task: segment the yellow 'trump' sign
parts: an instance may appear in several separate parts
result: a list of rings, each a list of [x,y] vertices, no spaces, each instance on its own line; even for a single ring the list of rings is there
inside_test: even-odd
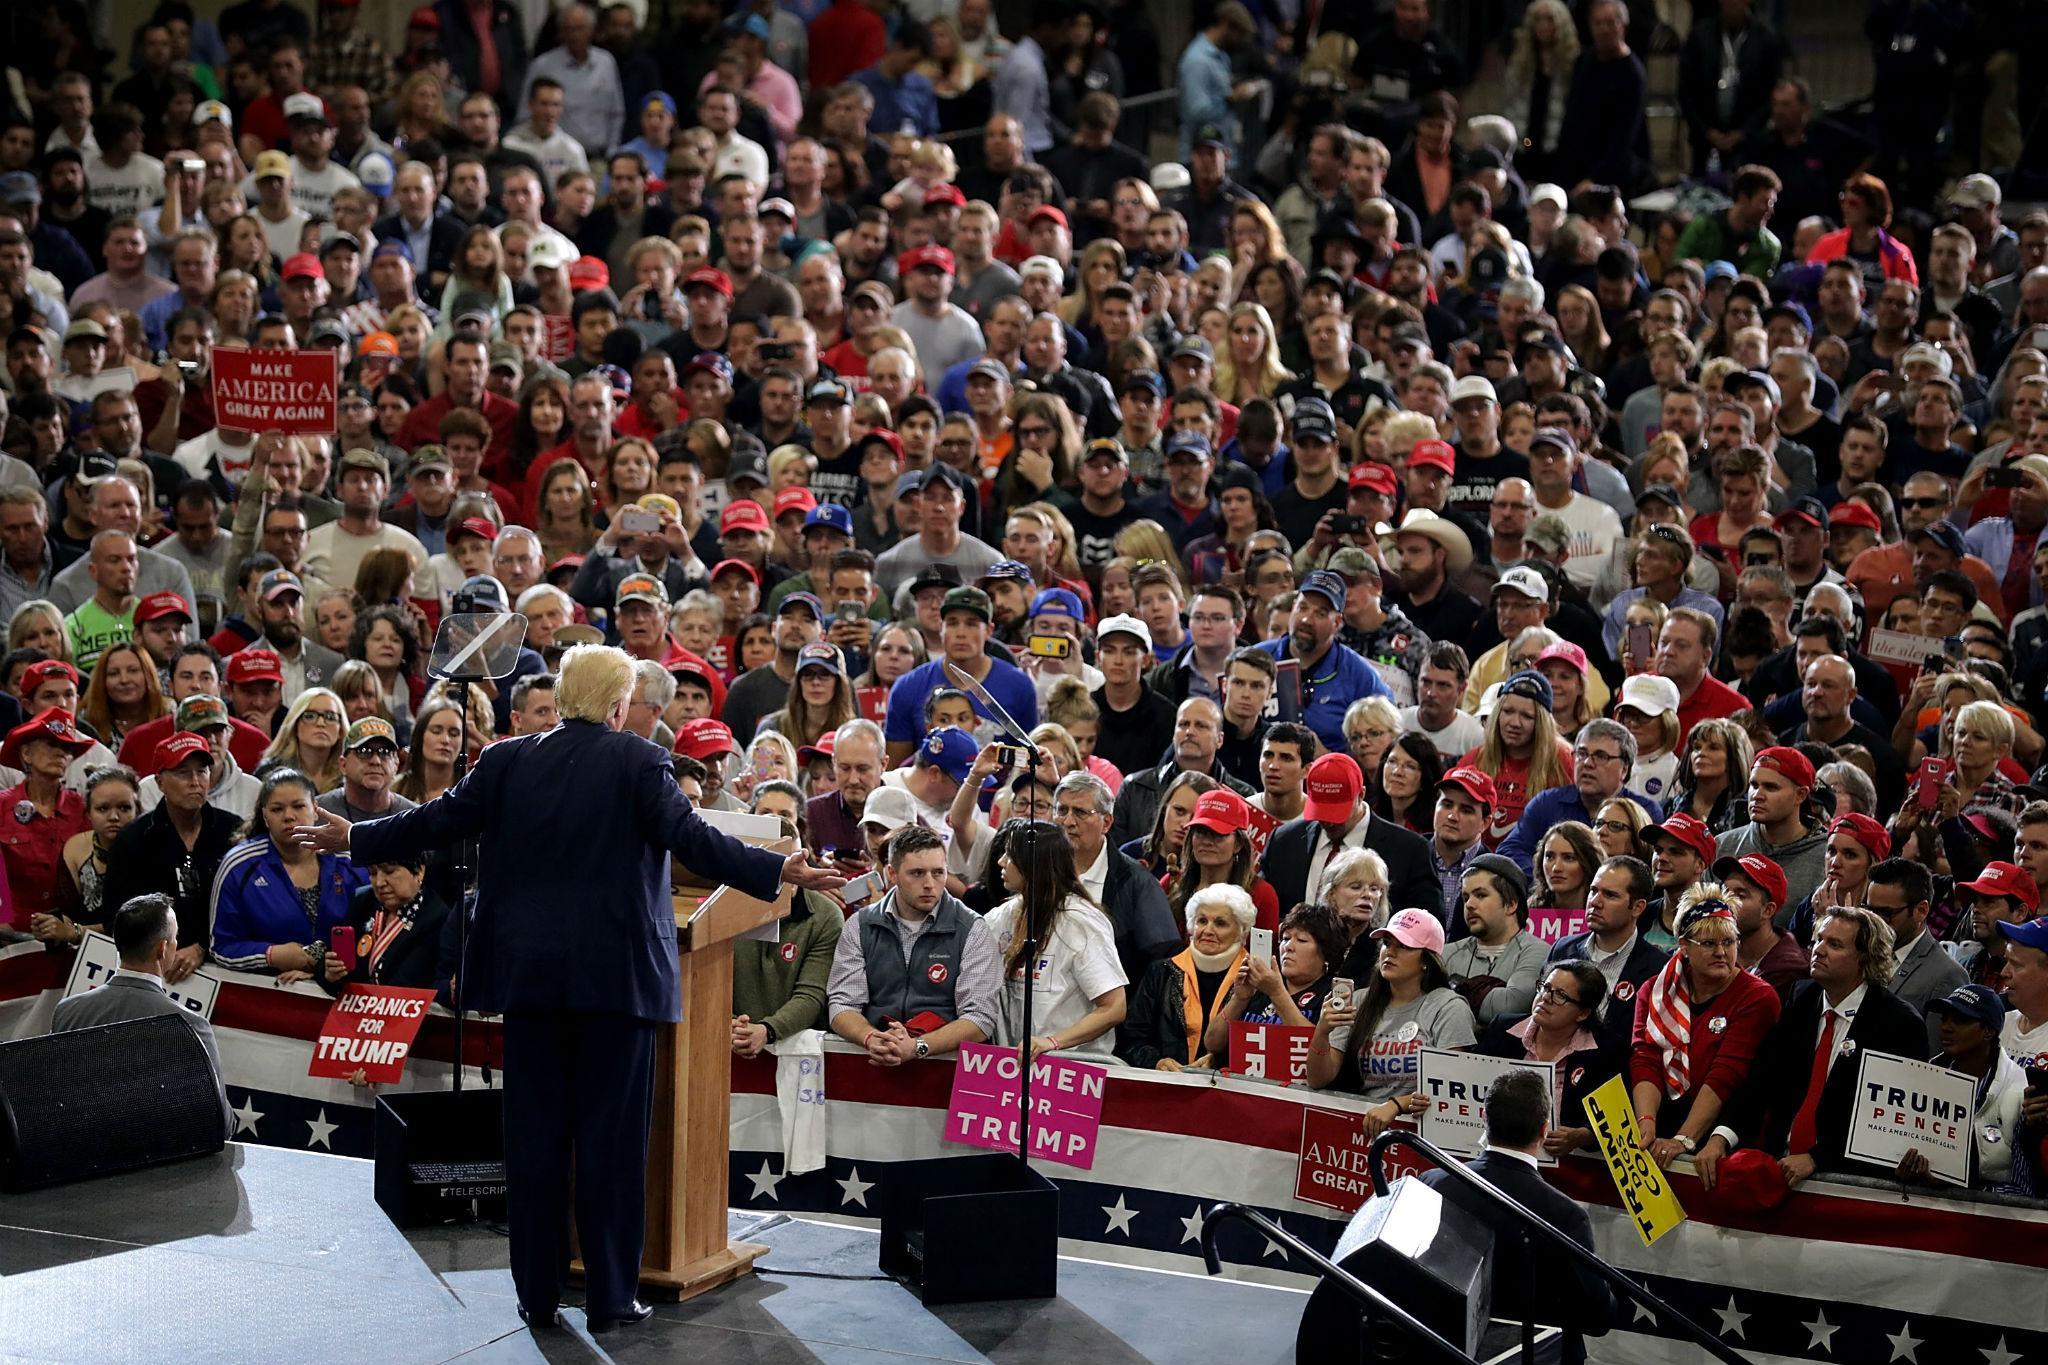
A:
[[[1583,1104],[1597,1143],[1626,1210],[1646,1247],[1687,1218],[1665,1173],[1641,1144],[1635,1113],[1622,1077],[1614,1077],[1587,1096]]]

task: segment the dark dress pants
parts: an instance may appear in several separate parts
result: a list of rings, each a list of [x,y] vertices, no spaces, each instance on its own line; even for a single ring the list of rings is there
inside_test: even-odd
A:
[[[531,1314],[544,1315],[559,1302],[570,1264],[569,1219],[573,1170],[575,1227],[587,1281],[586,1303],[591,1317],[613,1316],[636,1298],[645,1237],[644,1198],[657,1024],[624,1015],[512,1010],[503,1016],[505,1133],[512,1268],[519,1301]]]

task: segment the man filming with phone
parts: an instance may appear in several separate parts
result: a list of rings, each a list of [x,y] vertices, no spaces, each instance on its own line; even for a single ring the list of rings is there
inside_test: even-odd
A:
[[[1080,597],[1066,588],[1049,587],[1037,591],[1030,604],[1024,649],[1018,654],[1018,664],[1031,679],[1042,709],[1055,682],[1064,677],[1079,678],[1091,693],[1104,684],[1104,674],[1083,658],[1084,611]]]

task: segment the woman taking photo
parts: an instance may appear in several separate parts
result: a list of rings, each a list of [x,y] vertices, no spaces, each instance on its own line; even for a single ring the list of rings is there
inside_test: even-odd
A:
[[[1033,970],[1033,1009],[1029,1056],[1057,1050],[1106,1057],[1112,1054],[1115,1028],[1126,1016],[1126,983],[1109,920],[1083,890],[1074,866],[1072,846],[1056,825],[1035,820],[1026,827],[1012,827],[998,862],[1001,884],[1011,897],[988,914],[985,921],[1002,953],[1004,983],[997,1040],[1006,1047],[1024,1043],[1024,972]],[[1036,943],[1037,966],[1027,963],[1027,945]]]
[[[1402,732],[1385,751],[1372,788],[1371,806],[1376,814],[1403,828],[1428,836],[1434,833],[1434,812],[1437,790],[1444,772],[1441,756],[1433,743],[1422,734]]]
[[[62,889],[63,851],[72,837],[89,829],[86,805],[79,793],[65,789],[62,783],[73,759],[91,749],[95,743],[77,729],[69,712],[51,707],[11,731],[0,749],[0,765],[23,772],[23,782],[0,793],[0,803],[13,817],[0,823],[0,857],[4,862],[11,914],[10,927],[28,930],[32,916],[53,914]]]
[[[1524,670],[1508,678],[1502,685],[1492,714],[1485,721],[1485,739],[1459,761],[1482,771],[1494,781],[1498,799],[1485,840],[1489,847],[1496,847],[1514,827],[1531,796],[1574,780],[1570,747],[1558,738],[1551,710],[1551,688],[1540,673]]]
[[[1586,959],[1558,962],[1535,992],[1533,1013],[1516,1021],[1509,1016],[1496,1017],[1476,1051],[1491,1056],[1553,1065],[1559,1082],[1559,1123],[1545,1136],[1545,1151],[1555,1157],[1595,1145],[1584,1111],[1584,1098],[1619,1072],[1620,1059],[1604,1051],[1596,1034],[1609,995],[1606,978],[1597,966]]]
[[[1152,962],[1133,992],[1130,1008],[1117,1036],[1116,1055],[1133,1067],[1170,1071],[1213,1064],[1205,1043],[1222,1002],[1247,959],[1244,945],[1257,913],[1250,897],[1238,886],[1217,883],[1195,892],[1181,909],[1189,946],[1172,958]]]
[[[1212,1066],[1222,1069],[1231,1065],[1229,1038],[1232,1022],[1313,1027],[1329,991],[1335,970],[1347,949],[1343,930],[1331,909],[1306,904],[1295,909],[1281,923],[1278,965],[1248,955],[1231,979],[1231,990],[1211,1016],[1204,1036]]]
[[[1542,836],[1535,860],[1536,875],[1534,892],[1539,909],[1583,909],[1592,876],[1605,859],[1592,827],[1577,821],[1565,821],[1554,825]]]
[[[102,904],[102,887],[106,872],[106,857],[116,835],[140,814],[139,783],[133,771],[123,766],[98,767],[86,781],[83,797],[90,828],[72,836],[63,847],[63,861],[69,883],[63,899],[69,910],[43,928],[32,922],[30,930],[46,941],[80,941],[86,929],[105,925],[111,917]]]
[[[111,750],[118,751],[125,736],[136,727],[169,714],[172,708],[162,689],[156,664],[142,644],[131,641],[108,646],[97,661],[81,707],[84,720]]]
[[[1199,795],[1183,830],[1176,874],[1162,880],[1168,892],[1169,908],[1184,916],[1195,892],[1217,884],[1237,886],[1250,897],[1256,909],[1255,927],[1276,931],[1280,917],[1277,894],[1257,873],[1257,860],[1250,838],[1250,807],[1241,796],[1220,787]]]
[[[1776,1022],[1781,1009],[1777,990],[1739,966],[1739,933],[1733,912],[1719,883],[1697,883],[1681,900],[1676,925],[1680,947],[1660,972],[1637,993],[1634,1033],[1627,1071],[1643,1145],[1662,1168],[1678,1156],[1694,1152],[1713,1130],[1726,1100],[1746,1076],[1762,1041]]]
[[[1444,931],[1436,917],[1423,909],[1403,909],[1373,935],[1381,944],[1374,975],[1343,1005],[1327,1000],[1316,1022],[1307,1065],[1307,1082],[1317,1089],[1335,1088],[1358,1094],[1373,1104],[1365,1116],[1368,1133],[1375,1136],[1399,1115],[1419,1113],[1427,1104],[1418,1092],[1419,1055],[1423,1047],[1465,1049],[1476,1041],[1474,1015],[1464,999],[1450,986],[1443,959]]]
[[[856,716],[853,689],[843,670],[843,660],[836,646],[813,640],[799,651],[795,678],[786,706],[761,721],[762,728],[786,735],[798,749],[819,744],[820,739]]]
[[[1754,757],[1754,746],[1745,728],[1729,719],[1710,719],[1697,722],[1685,739],[1676,785],[1665,813],[1687,813],[1702,821],[1716,835],[1748,822],[1746,786]]]
[[[441,794],[453,785],[455,763],[462,744],[463,719],[460,709],[453,701],[438,699],[422,703],[411,733],[406,768],[396,787],[397,793],[421,805]]]
[[[448,1004],[457,966],[455,927],[448,903],[428,884],[425,855],[417,855],[411,860],[370,864],[367,869],[368,884],[355,891],[347,910],[348,921],[359,942],[353,968],[335,953],[326,954],[318,980],[328,991],[337,993],[345,983],[360,983],[435,990],[438,1003]]]
[[[230,970],[277,972],[280,984],[322,977],[332,929],[347,925],[350,899],[367,878],[345,855],[323,854],[301,846],[292,838],[293,828],[314,823],[316,793],[304,774],[280,767],[263,780],[255,816],[241,843],[222,860],[211,891],[212,956]]]
[[[1548,948],[1527,930],[1529,904],[1527,880],[1513,860],[1490,853],[1474,860],[1462,873],[1459,911],[1469,935],[1449,947],[1444,956],[1445,970],[1482,1025],[1497,1018],[1523,1014],[1529,1011]]]
[[[333,790],[341,784],[340,763],[344,738],[349,722],[346,705],[335,691],[320,686],[304,690],[289,707],[257,770],[259,779],[274,767],[297,771],[314,784],[317,796]]]

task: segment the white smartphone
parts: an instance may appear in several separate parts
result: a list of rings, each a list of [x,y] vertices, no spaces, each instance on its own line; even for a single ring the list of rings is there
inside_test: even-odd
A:
[[[1326,998],[1325,1009],[1337,1010],[1348,1008],[1355,989],[1354,982],[1349,978],[1334,978]]]
[[[1258,928],[1250,930],[1249,941],[1249,953],[1255,958],[1271,963],[1274,959],[1275,936],[1273,930]]]
[[[847,909],[854,909],[864,905],[884,890],[883,873],[878,869],[849,880],[840,892],[842,902]]]

